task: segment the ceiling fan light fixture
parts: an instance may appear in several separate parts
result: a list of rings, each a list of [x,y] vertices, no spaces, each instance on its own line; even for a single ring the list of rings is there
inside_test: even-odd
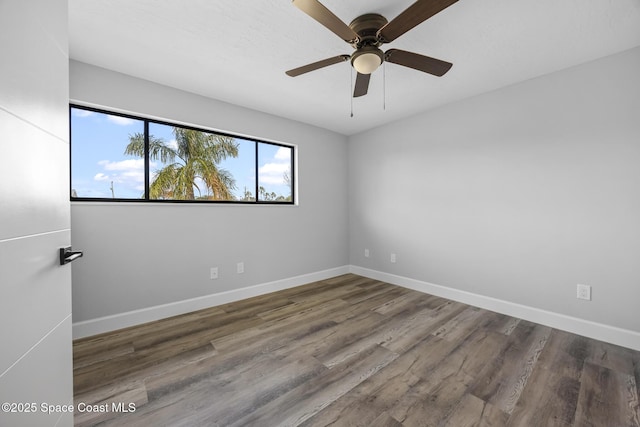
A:
[[[378,68],[383,63],[383,52],[375,46],[364,46],[353,53],[351,60],[353,66],[359,74],[370,74]]]
[[[380,50],[381,46],[391,42],[458,1],[459,0],[414,0],[413,4],[390,21],[378,13],[366,13],[357,17],[348,25],[323,5],[320,0],[291,0],[295,6],[346,42],[355,50],[351,55],[344,54],[329,58],[287,71],[286,74],[292,77],[345,61],[350,60],[353,68],[358,71],[353,92],[353,98],[367,95],[371,74],[386,62],[395,64],[440,77],[447,73],[452,66],[451,63],[419,54],[398,49],[387,49],[385,53]],[[353,80],[353,71],[350,72]]]

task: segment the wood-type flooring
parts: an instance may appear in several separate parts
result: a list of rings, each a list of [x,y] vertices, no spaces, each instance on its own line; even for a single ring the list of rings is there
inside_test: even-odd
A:
[[[640,379],[640,352],[620,347],[375,280],[351,274],[84,339],[74,341],[74,388],[76,411],[76,426],[346,426],[387,427],[412,426],[573,426],[640,427],[639,389]]]

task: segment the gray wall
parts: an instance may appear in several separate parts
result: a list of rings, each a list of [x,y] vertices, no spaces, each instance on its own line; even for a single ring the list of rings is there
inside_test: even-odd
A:
[[[85,256],[73,269],[73,322],[78,322],[264,283],[348,265],[347,160],[346,137],[321,129],[195,95],[85,64],[70,61],[70,98],[75,102],[108,108],[296,145],[298,173],[298,206],[179,205],[103,203],[72,203],[71,220],[73,246],[84,250]],[[209,268],[219,266],[219,280],[209,280]],[[245,263],[245,274],[236,274],[236,262]]]
[[[71,266],[60,266],[58,248],[70,245],[68,184],[68,55],[67,0],[1,0],[0,5],[0,41],[2,48],[0,71],[0,128],[2,132],[0,147],[0,293],[0,402],[37,403],[34,413],[8,413],[0,411],[0,426],[72,426],[74,413],[54,412],[50,414],[41,411],[40,404],[72,405],[71,300]]]
[[[350,264],[639,332],[638,304],[640,297],[640,77],[640,47],[616,55],[469,99],[352,137],[349,142]],[[593,286],[593,301],[576,300],[577,283]],[[391,252],[397,253],[397,264],[389,263]],[[364,248],[370,248],[371,258],[364,258]]]

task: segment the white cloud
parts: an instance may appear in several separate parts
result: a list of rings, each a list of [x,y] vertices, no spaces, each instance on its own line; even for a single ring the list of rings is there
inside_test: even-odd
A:
[[[76,108],[72,109],[72,115],[76,117],[88,117],[94,115],[95,113],[91,111],[81,109],[77,109]]]
[[[118,125],[125,126],[131,125],[135,123],[135,120],[121,116],[107,115],[107,120],[113,123]]]
[[[116,161],[103,160],[98,162],[98,163],[106,173],[100,172],[94,176],[94,180],[99,181],[112,181],[119,184],[124,187],[131,188],[142,191],[144,190],[144,159],[126,159],[128,160]]]
[[[258,178],[260,185],[287,185],[284,176],[287,175],[291,176],[291,149],[287,147],[279,147],[274,154],[271,162],[266,163],[259,167],[259,178]]]
[[[267,163],[265,164],[259,168],[259,172],[261,173],[268,174],[272,174],[276,173],[283,174],[289,168],[289,164],[287,163]]]
[[[280,160],[284,160],[289,161],[291,156],[291,149],[286,147],[279,147],[274,156],[275,159]]]
[[[179,149],[178,148],[178,144],[176,139],[171,139],[167,144],[167,146],[175,150]]]
[[[118,161],[114,162],[107,160],[102,160],[98,162],[105,170],[110,171],[133,171],[131,170],[140,171],[144,171],[144,159],[128,159],[126,160]]]
[[[285,184],[284,176],[285,172],[288,172],[290,168],[290,163],[267,163],[259,168],[259,180],[260,184]]]

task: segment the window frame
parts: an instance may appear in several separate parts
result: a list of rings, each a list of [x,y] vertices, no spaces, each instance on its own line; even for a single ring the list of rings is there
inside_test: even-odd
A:
[[[158,203],[181,204],[222,204],[245,205],[281,205],[288,206],[297,205],[296,184],[296,162],[297,146],[273,141],[268,141],[252,137],[179,123],[130,114],[77,104],[69,103],[69,196],[71,202],[106,202],[129,203]],[[176,127],[254,142],[255,158],[255,165],[254,169],[255,177],[254,200],[208,200],[154,199],[150,198],[150,190],[151,180],[149,150],[149,127],[150,123]],[[73,196],[73,184],[72,180],[73,162],[72,148],[73,144],[72,123],[72,109],[79,109],[97,113],[126,118],[143,122],[145,151],[144,156],[144,197],[138,198],[118,198]],[[290,201],[259,200],[259,190],[260,186],[259,173],[259,144],[264,144],[291,149],[290,165],[291,171],[290,175],[291,197]]]

